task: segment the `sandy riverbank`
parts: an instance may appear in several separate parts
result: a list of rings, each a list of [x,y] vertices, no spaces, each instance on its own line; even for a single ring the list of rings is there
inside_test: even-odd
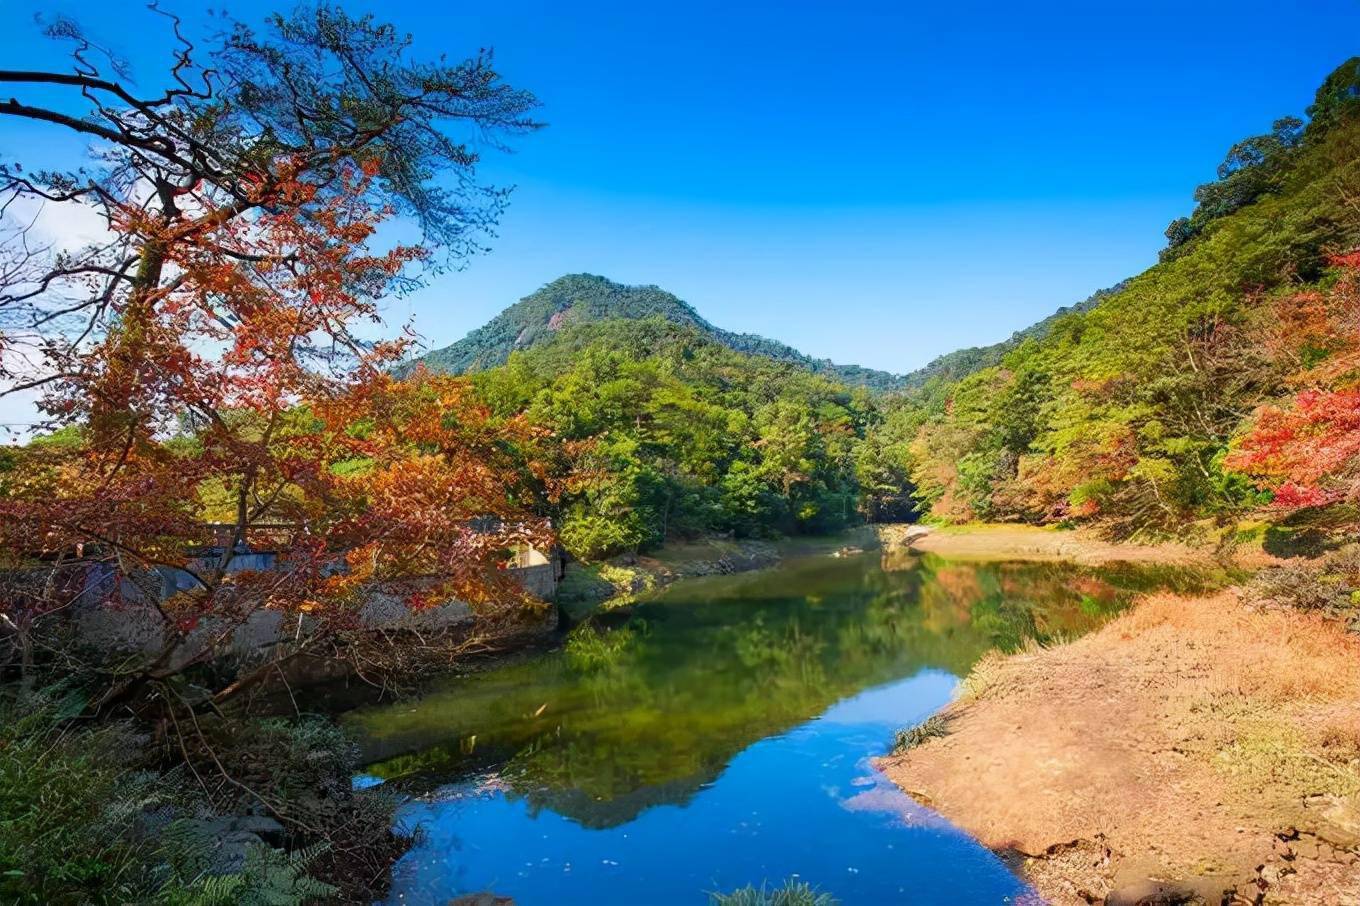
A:
[[[1252,609],[1226,591],[1204,599],[1154,596],[1094,634],[1062,647],[986,658],[967,681],[960,699],[943,712],[947,733],[880,764],[894,782],[1006,856],[1055,904],[1154,902],[1360,904],[1360,638],[1333,621],[1296,611]],[[1154,894],[1150,881],[1168,881],[1181,898],[1141,899],[1128,893]]]
[[[1172,542],[1145,544],[1109,541],[1086,529],[1064,530],[1017,524],[992,524],[955,527],[934,527],[901,524],[878,526],[878,532],[885,546],[905,546],[916,551],[935,554],[952,559],[1013,559],[1073,562],[1088,565],[1099,565],[1118,562],[1188,565],[1218,563],[1218,555],[1213,549]]]

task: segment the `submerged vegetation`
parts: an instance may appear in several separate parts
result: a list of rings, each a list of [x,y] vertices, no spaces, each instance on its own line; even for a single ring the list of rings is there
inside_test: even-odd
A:
[[[790,880],[777,887],[771,888],[764,884],[758,888],[752,885],[727,893],[715,893],[710,896],[710,906],[837,906],[839,901],[829,894],[821,891],[807,883]]]

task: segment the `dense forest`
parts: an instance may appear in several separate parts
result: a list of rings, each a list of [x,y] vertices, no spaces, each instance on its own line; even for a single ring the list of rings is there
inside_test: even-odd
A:
[[[876,512],[904,501],[905,474],[877,483],[888,489],[875,497],[868,440],[878,417],[878,408],[865,388],[851,388],[796,365],[733,351],[694,328],[654,317],[638,321],[615,320],[567,327],[547,343],[511,357],[508,365],[477,374],[477,389],[499,417],[522,413],[562,444],[580,444],[571,467],[574,477],[558,515],[560,539],[574,554],[588,558],[651,546],[670,537],[690,537],[716,532],[747,536],[836,530],[858,519],[864,507]]]
[[[1161,262],[1108,293],[1095,306],[1077,308],[967,376],[941,372],[912,393],[890,402],[885,426],[911,475],[917,501],[936,518],[951,520],[1097,520],[1118,531],[1180,531],[1197,518],[1229,522],[1263,506],[1305,517],[1327,504],[1329,518],[1348,518],[1343,507],[1356,504],[1360,331],[1356,245],[1360,237],[1360,59],[1345,62],[1320,87],[1307,121],[1283,118],[1267,134],[1247,139],[1231,148],[1216,181],[1198,188],[1194,214],[1171,224]]]
[[[498,418],[524,417],[569,451],[570,490],[553,510],[565,546],[578,557],[593,558],[714,532],[745,536],[834,530],[859,519],[931,518],[948,521],[1095,522],[1116,533],[1185,533],[1197,523],[1228,526],[1253,516],[1344,519],[1356,496],[1360,331],[1355,245],[1360,238],[1360,65],[1352,59],[1325,81],[1305,122],[1291,117],[1231,148],[1216,180],[1196,190],[1194,213],[1173,223],[1159,264],[994,345],[953,352],[904,377],[812,360],[782,344],[716,329],[685,303],[656,287],[626,287],[593,275],[565,276],[522,300],[464,340],[416,361],[430,369],[473,373],[478,392]]]
[[[0,452],[0,900],[30,903],[374,902],[411,839],[394,820],[397,798],[353,783],[359,753],[328,720],[304,717],[290,681],[351,675],[382,691],[409,687],[473,655],[513,650],[560,628],[551,595],[522,580],[529,569],[561,579],[555,544],[587,563],[693,538],[825,534],[865,521],[978,520],[1093,524],[1114,535],[1203,533],[1219,539],[1280,525],[1354,528],[1360,492],[1360,57],[1333,72],[1309,109],[1231,147],[1216,180],[1199,188],[1155,266],[994,345],[956,351],[907,376],[815,359],[770,338],[721,330],[669,292],[578,274],[552,281],[455,345],[413,359],[410,336],[372,341],[386,302],[484,249],[509,197],[477,173],[481,154],[538,131],[535,96],[502,80],[489,53],[422,60],[397,28],[320,3],[252,25],[221,16],[224,30],[193,44],[176,17],[150,6],[166,27],[165,91],[126,85],[122,65],[64,18],[45,30],[68,48],[51,69],[2,74],[41,104],[0,103],[0,117],[46,124],[99,152],[66,172],[0,162],[0,395],[36,394],[34,435]],[[9,217],[25,206],[97,216],[107,235],[70,248],[41,246]],[[815,660],[784,657],[782,623],[735,617],[768,685]],[[838,636],[897,647],[907,626],[892,609],[847,621]],[[1014,585],[938,609],[1006,628]],[[565,663],[591,659],[593,625],[565,649]],[[644,624],[614,638],[646,655]],[[850,688],[816,685],[816,709]],[[555,770],[551,747],[520,767]],[[872,659],[858,677],[877,682]]]

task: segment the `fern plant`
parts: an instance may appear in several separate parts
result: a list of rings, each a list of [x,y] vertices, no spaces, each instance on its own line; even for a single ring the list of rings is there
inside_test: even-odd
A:
[[[333,896],[338,889],[309,876],[308,869],[328,848],[323,844],[288,852],[261,844],[248,846],[240,871],[219,873],[214,870],[214,840],[190,821],[176,821],[162,835],[163,850],[172,874],[159,892],[158,903],[162,906],[300,906]]]

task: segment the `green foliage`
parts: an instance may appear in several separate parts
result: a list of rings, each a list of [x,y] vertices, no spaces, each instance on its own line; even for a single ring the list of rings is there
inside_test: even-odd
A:
[[[578,557],[590,562],[617,551],[636,550],[663,539],[661,507],[669,491],[663,478],[645,456],[637,439],[623,434],[606,434],[587,456],[581,467],[593,476],[584,489],[565,507],[560,529],[561,542]]]
[[[903,380],[903,389],[914,392],[929,394],[981,370],[998,365],[1007,354],[1028,340],[1039,340],[1047,336],[1059,322],[1069,314],[1078,314],[1091,310],[1113,294],[1123,291],[1127,280],[1110,288],[1097,291],[1086,299],[1072,306],[1060,306],[1054,314],[1016,333],[1002,342],[982,347],[971,347],[953,351],[935,359],[925,366],[906,375]]]
[[[808,883],[791,880],[776,888],[768,888],[764,883],[760,888],[750,885],[728,893],[714,893],[710,895],[709,906],[834,906],[839,902],[829,894],[819,891]]]
[[[901,500],[903,469],[884,477],[892,458],[884,454],[874,474],[859,453],[878,409],[867,392],[853,390],[798,366],[733,351],[696,328],[652,318],[643,320],[589,322],[565,326],[548,342],[512,357],[506,366],[477,374],[478,390],[501,417],[522,413],[563,442],[587,444],[572,468],[577,480],[560,505],[559,531],[564,545],[576,556],[592,562],[616,553],[648,549],[665,540],[723,533],[745,537],[784,532],[820,533],[838,529],[875,510],[871,499],[876,493]],[[880,479],[880,490],[866,492],[859,482],[859,468]]]
[[[1162,262],[1088,303],[1037,326],[1031,335],[989,349],[964,351],[909,379],[912,391],[890,403],[870,439],[878,453],[905,469],[919,506],[943,520],[1019,520],[1048,523],[1092,518],[1123,534],[1176,532],[1199,519],[1230,521],[1265,501],[1254,481],[1224,465],[1258,407],[1286,393],[1291,373],[1327,357],[1327,349],[1284,354],[1276,305],[1306,282],[1325,285],[1337,279],[1329,269],[1330,256],[1360,243],[1360,216],[1349,201],[1360,193],[1360,61],[1349,60],[1319,90],[1308,126],[1293,118],[1280,119],[1269,134],[1242,141],[1229,152],[1216,182],[1196,192],[1198,207]]]
[[[1210,222],[1229,215],[1254,202],[1264,195],[1278,190],[1293,153],[1301,144],[1304,134],[1303,121],[1295,117],[1284,117],[1275,122],[1270,133],[1245,139],[1232,147],[1217,172],[1218,180],[1198,187],[1193,195],[1198,205],[1192,215],[1176,219],[1167,229],[1168,248],[1163,254],[1164,259],[1172,256],[1178,248],[1201,234]]]
[[[1310,121],[1309,132],[1315,135],[1323,134],[1349,117],[1353,116],[1360,105],[1360,57],[1352,57],[1332,72],[1318,89],[1314,102],[1307,110]]]
[[[156,902],[162,906],[298,906],[335,896],[338,888],[310,877],[307,870],[326,850],[324,843],[289,853],[263,845],[252,845],[247,848],[239,871],[217,874],[213,860],[213,840],[204,836],[192,822],[176,821],[166,828],[161,837],[161,853],[165,858],[172,878],[159,891]]]
[[[567,660],[573,669],[581,674],[612,669],[628,656],[629,650],[635,646],[639,634],[645,631],[645,623],[639,620],[627,627],[611,630],[602,630],[586,624],[573,631],[567,641],[565,648]]]
[[[144,809],[160,804],[169,792],[162,779],[128,762],[129,729],[122,724],[95,729],[78,729],[69,721],[83,709],[83,699],[58,691],[16,698],[6,695],[0,699],[0,902],[21,904],[135,903],[151,886],[152,846],[128,833],[131,821]]]
[[[504,364],[515,351],[534,348],[553,339],[556,333],[567,327],[611,320],[659,318],[682,327],[691,327],[709,339],[732,350],[798,366],[852,385],[888,391],[902,386],[902,378],[885,372],[814,359],[784,344],[760,336],[730,332],[711,325],[686,302],[655,286],[626,286],[595,275],[577,274],[562,276],[501,312],[498,316],[457,343],[430,352],[415,361],[434,370],[460,374],[484,370]]]
[[[324,840],[331,837],[346,842],[348,863],[364,857],[364,844],[381,849],[390,836],[392,804],[381,791],[353,792],[350,783],[356,755],[353,745],[333,724],[317,719],[296,721],[268,720],[234,725],[229,738],[215,741],[217,757],[236,780],[266,792],[320,832],[322,841],[287,851],[259,843],[244,845],[234,862],[215,814],[247,814],[259,801],[231,802],[239,788],[223,784],[224,797],[211,798],[198,782],[187,782],[177,771],[161,771],[143,754],[144,742],[127,723],[89,724],[79,719],[85,700],[58,689],[26,694],[0,688],[0,902],[20,904],[125,904],[286,906],[330,899],[342,891],[314,875],[345,877],[345,866],[336,864]],[[360,885],[370,882],[375,867],[365,864]],[[385,865],[392,854],[384,848],[380,861]]]

